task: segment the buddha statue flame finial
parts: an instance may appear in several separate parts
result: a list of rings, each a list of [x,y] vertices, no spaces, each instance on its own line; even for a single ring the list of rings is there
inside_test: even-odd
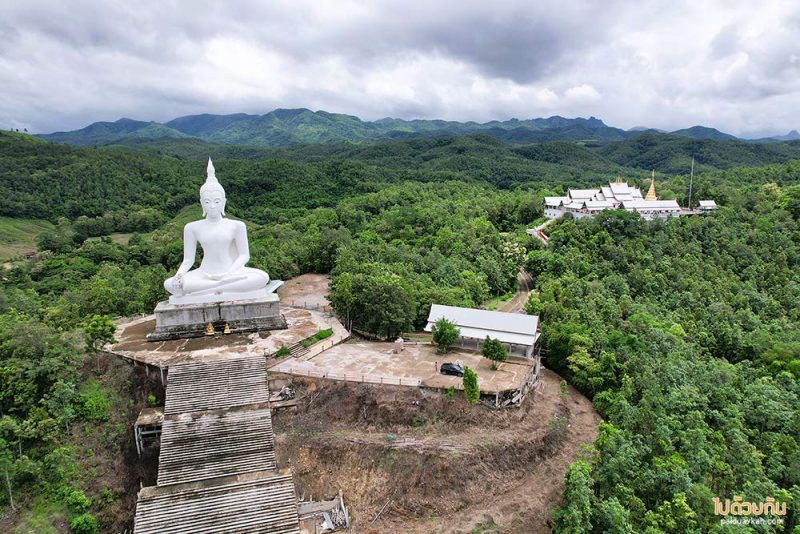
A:
[[[213,163],[210,157],[209,158],[207,168],[207,179],[211,179],[213,178],[215,182],[216,181],[215,170]]]
[[[200,191],[201,198],[205,193],[209,193],[213,191],[220,191],[224,198],[225,193],[224,189],[221,185],[217,179],[215,175],[215,169],[212,161],[209,157],[207,168],[207,177],[205,183],[201,186]]]

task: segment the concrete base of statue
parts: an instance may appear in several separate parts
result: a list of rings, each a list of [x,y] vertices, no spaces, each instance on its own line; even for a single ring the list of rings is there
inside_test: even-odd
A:
[[[155,309],[156,329],[146,336],[148,341],[160,341],[184,338],[200,337],[208,334],[208,325],[211,324],[215,333],[223,333],[227,325],[230,333],[243,333],[287,328],[286,321],[280,312],[279,297],[276,293],[267,293],[257,298],[200,303],[176,304],[165,301],[159,302]]]

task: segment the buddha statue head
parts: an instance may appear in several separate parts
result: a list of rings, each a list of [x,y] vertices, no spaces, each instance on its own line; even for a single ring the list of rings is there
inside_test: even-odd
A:
[[[200,200],[203,214],[206,218],[217,219],[225,215],[225,205],[226,201],[225,192],[215,175],[215,170],[211,159],[209,158],[207,169],[207,179],[200,189]]]

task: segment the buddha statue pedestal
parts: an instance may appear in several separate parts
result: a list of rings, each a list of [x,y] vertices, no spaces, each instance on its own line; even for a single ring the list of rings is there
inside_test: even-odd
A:
[[[155,308],[156,322],[156,329],[147,336],[148,341],[158,341],[194,337],[201,337],[207,334],[207,328],[210,323],[215,333],[222,334],[227,324],[231,334],[287,328],[286,322],[280,311],[278,294],[270,293],[262,297],[242,300],[186,304],[173,304],[167,301],[160,302]]]

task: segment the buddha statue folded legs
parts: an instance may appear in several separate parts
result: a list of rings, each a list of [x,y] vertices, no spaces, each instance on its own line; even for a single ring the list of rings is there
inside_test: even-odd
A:
[[[269,281],[269,277],[266,272],[254,268],[244,267],[237,271],[219,279],[212,278],[197,269],[191,270],[184,274],[179,274],[166,280],[164,284],[165,289],[171,294],[170,302],[174,304],[212,302],[222,300],[237,300],[257,298],[267,294],[266,288]]]

